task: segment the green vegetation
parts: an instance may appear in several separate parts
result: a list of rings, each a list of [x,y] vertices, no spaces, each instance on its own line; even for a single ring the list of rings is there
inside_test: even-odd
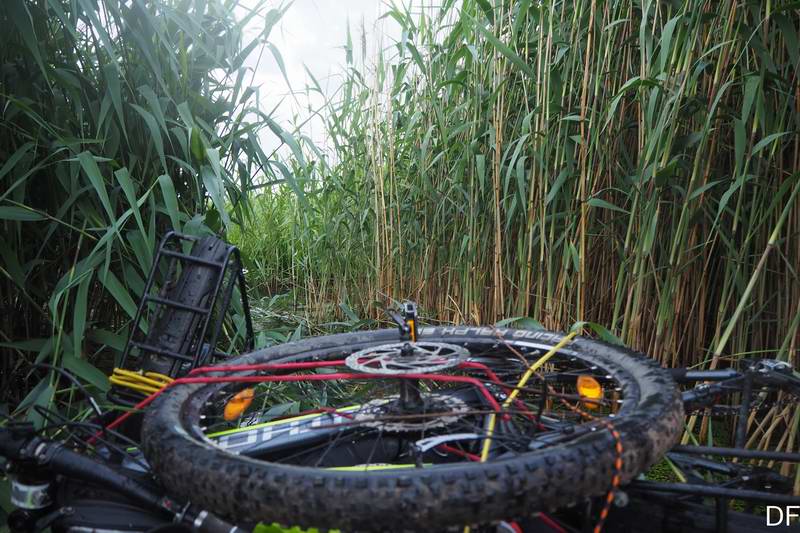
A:
[[[253,531],[253,533],[283,533],[281,532],[289,533],[318,533],[318,530],[315,528],[308,529],[304,529],[297,527],[285,528],[280,526],[276,524],[264,525],[266,524],[258,524]],[[331,530],[335,533],[339,530]]]
[[[0,39],[2,125],[0,131],[0,330],[2,410],[71,401],[72,393],[56,395],[54,373],[31,372],[31,362],[46,362],[67,368],[100,390],[107,387],[106,377],[90,363],[109,369],[120,352],[159,238],[170,228],[192,234],[224,231],[225,227],[243,220],[253,180],[273,167],[256,140],[269,118],[258,109],[256,89],[249,87],[252,73],[242,65],[249,52],[264,41],[283,12],[263,3],[236,19],[233,12],[238,2],[183,0],[144,3],[110,0],[99,2],[48,0],[33,2],[14,0],[2,4],[0,19],[5,29]],[[243,28],[257,16],[265,30],[249,42],[243,41]]]
[[[237,238],[251,261],[250,277],[263,292],[291,290],[311,310],[332,302],[346,302],[361,316],[377,316],[375,301],[412,297],[434,318],[447,321],[489,323],[507,316],[527,316],[556,329],[587,321],[603,324],[625,342],[671,365],[696,365],[754,354],[796,360],[800,306],[798,231],[800,227],[800,120],[798,112],[799,21],[796,2],[670,1],[493,2],[452,0],[417,14],[397,6],[386,13],[403,28],[402,39],[364,63],[349,37],[345,50],[347,66],[341,88],[324,109],[332,153],[304,166],[295,161],[298,182],[277,186],[254,199],[255,213]]]
[[[797,365],[800,334],[800,83],[800,17],[796,0],[544,1],[452,0],[415,12],[400,6],[387,9],[386,18],[402,26],[402,38],[372,57],[347,37],[342,85],[322,109],[330,146],[317,146],[284,130],[262,111],[244,59],[265,42],[285,7],[264,2],[251,9],[233,0],[5,0],[0,9],[0,199],[0,413],[18,411],[35,404],[64,410],[73,404],[74,389],[57,389],[56,373],[30,369],[35,361],[67,368],[100,391],[108,387],[105,374],[119,355],[159,237],[172,228],[191,233],[218,232],[235,240],[245,253],[265,344],[325,330],[369,326],[389,299],[414,298],[433,321],[486,323],[514,316],[555,329],[584,325],[648,353],[666,365],[713,365],[750,355],[778,357]],[[789,406],[772,412],[748,438],[753,448],[795,448],[798,418]],[[286,148],[283,159],[264,153],[258,141],[261,131],[277,136]],[[243,28],[256,20],[264,30],[245,42]],[[323,93],[315,79],[306,90]]]

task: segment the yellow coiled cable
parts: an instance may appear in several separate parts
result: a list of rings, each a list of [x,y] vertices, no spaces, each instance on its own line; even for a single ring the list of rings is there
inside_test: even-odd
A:
[[[165,386],[171,383],[174,379],[163,374],[152,372],[133,371],[115,367],[109,379],[110,383],[117,386],[134,390],[149,395],[159,391]]]

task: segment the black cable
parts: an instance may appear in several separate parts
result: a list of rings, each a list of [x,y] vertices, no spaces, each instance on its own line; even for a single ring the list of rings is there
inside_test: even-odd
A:
[[[99,425],[85,422],[69,422],[68,425],[83,429],[86,433],[111,450],[137,464],[147,471],[151,470],[148,464],[138,459],[121,446],[113,443],[107,439],[98,435],[99,432],[107,433],[138,449],[139,447],[138,443],[119,433],[112,430],[108,430]]]
[[[122,447],[96,434],[102,431],[118,439],[131,446],[138,448],[140,445],[128,437],[120,433],[113,430],[108,430],[97,424],[69,420],[59,413],[52,410],[47,409],[42,406],[34,406],[34,410],[53,423],[40,429],[37,433],[41,434],[52,429],[75,428],[83,430],[90,436],[95,438],[111,451],[115,452],[122,457],[126,457],[149,472],[149,465],[139,460]],[[86,442],[69,430],[69,439],[75,439],[79,445],[86,445]],[[56,418],[60,420],[55,421]]]
[[[62,368],[46,363],[36,363],[32,366],[35,368],[46,368],[55,371],[73,383],[85,396],[98,417],[102,417],[103,413],[93,396],[86,389],[74,375]]]
[[[536,421],[539,426],[541,426],[541,420],[542,414],[546,408],[547,397],[548,391],[548,385],[545,376],[541,375],[542,376],[538,376],[541,381],[542,385],[542,393],[538,407],[539,409],[535,416]]]
[[[33,410],[41,416],[49,424],[35,431],[36,435],[43,436],[51,430],[62,430],[68,427],[70,420],[65,417],[56,411],[45,407],[44,406],[34,405]],[[67,428],[67,439],[64,440],[76,439],[76,436]]]
[[[662,492],[707,497],[721,497],[745,500],[750,500],[769,504],[800,505],[800,497],[745,489],[735,489],[723,488],[712,485],[672,483],[639,480],[635,480],[628,484],[628,488],[649,493],[656,492]]]

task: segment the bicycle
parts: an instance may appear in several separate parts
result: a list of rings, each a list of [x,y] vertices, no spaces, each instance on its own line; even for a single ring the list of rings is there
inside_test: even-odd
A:
[[[102,412],[86,427],[64,424],[82,435],[70,435],[69,444],[48,441],[29,425],[0,429],[0,453],[12,460],[18,512],[10,521],[14,530],[27,531],[48,527],[77,533],[87,527],[132,531],[172,529],[214,531],[271,522],[347,530],[463,530],[464,526],[486,530],[579,531],[635,523],[637,509],[688,510],[696,516],[709,514],[697,499],[800,502],[743,478],[741,466],[726,467],[743,485],[718,486],[695,473],[702,468],[720,471],[711,461],[686,459],[694,455],[722,452],[676,445],[684,430],[684,412],[718,405],[722,394],[741,393],[745,400],[736,413],[750,412],[753,394],[760,401],[779,390],[797,396],[799,379],[787,365],[766,361],[754,363],[743,371],[668,371],[640,353],[573,334],[490,327],[420,326],[415,305],[406,302],[400,313],[389,312],[396,328],[318,337],[246,353],[208,365],[214,349],[193,333],[200,329],[196,320],[181,320],[187,331],[160,327],[174,348],[152,350],[143,360],[175,372],[173,379],[119,382],[120,387],[138,386],[142,390],[125,398],[134,408],[113,420]],[[684,487],[640,479],[642,474],[666,456],[685,470],[688,482]],[[187,304],[179,293],[191,284],[177,284],[160,300],[208,310],[208,295]],[[78,478],[114,492],[76,495],[70,488]],[[712,513],[714,529],[738,517],[718,502]],[[760,455],[738,450],[744,456],[797,461],[798,454]],[[711,382],[681,393],[678,383]],[[190,346],[195,356],[175,352],[178,345]],[[213,277],[205,276],[207,287],[220,286]],[[193,288],[192,294],[213,294]],[[192,275],[191,264],[182,275]]]

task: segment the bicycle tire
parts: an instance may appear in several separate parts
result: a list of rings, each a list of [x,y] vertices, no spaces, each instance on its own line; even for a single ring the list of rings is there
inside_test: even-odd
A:
[[[169,490],[236,521],[260,521],[348,530],[430,530],[458,524],[473,524],[530,515],[535,512],[559,508],[608,492],[615,462],[614,441],[608,430],[593,431],[565,444],[487,463],[462,463],[429,469],[410,469],[363,472],[343,472],[268,463],[229,453],[213,446],[193,429],[192,422],[203,402],[221,386],[192,384],[173,388],[158,399],[146,416],[143,429],[143,451],[158,477]],[[683,408],[678,390],[668,373],[645,355],[590,339],[576,337],[568,347],[612,374],[622,386],[625,397],[636,398],[633,407],[613,420],[624,446],[622,480],[624,484],[662,458],[679,437],[683,427]],[[305,339],[239,356],[229,364],[250,364],[320,359],[399,340],[395,329]],[[563,337],[558,333],[506,329],[425,327],[421,331],[422,339],[452,343],[498,343],[498,334],[511,344],[530,341],[553,346]]]

